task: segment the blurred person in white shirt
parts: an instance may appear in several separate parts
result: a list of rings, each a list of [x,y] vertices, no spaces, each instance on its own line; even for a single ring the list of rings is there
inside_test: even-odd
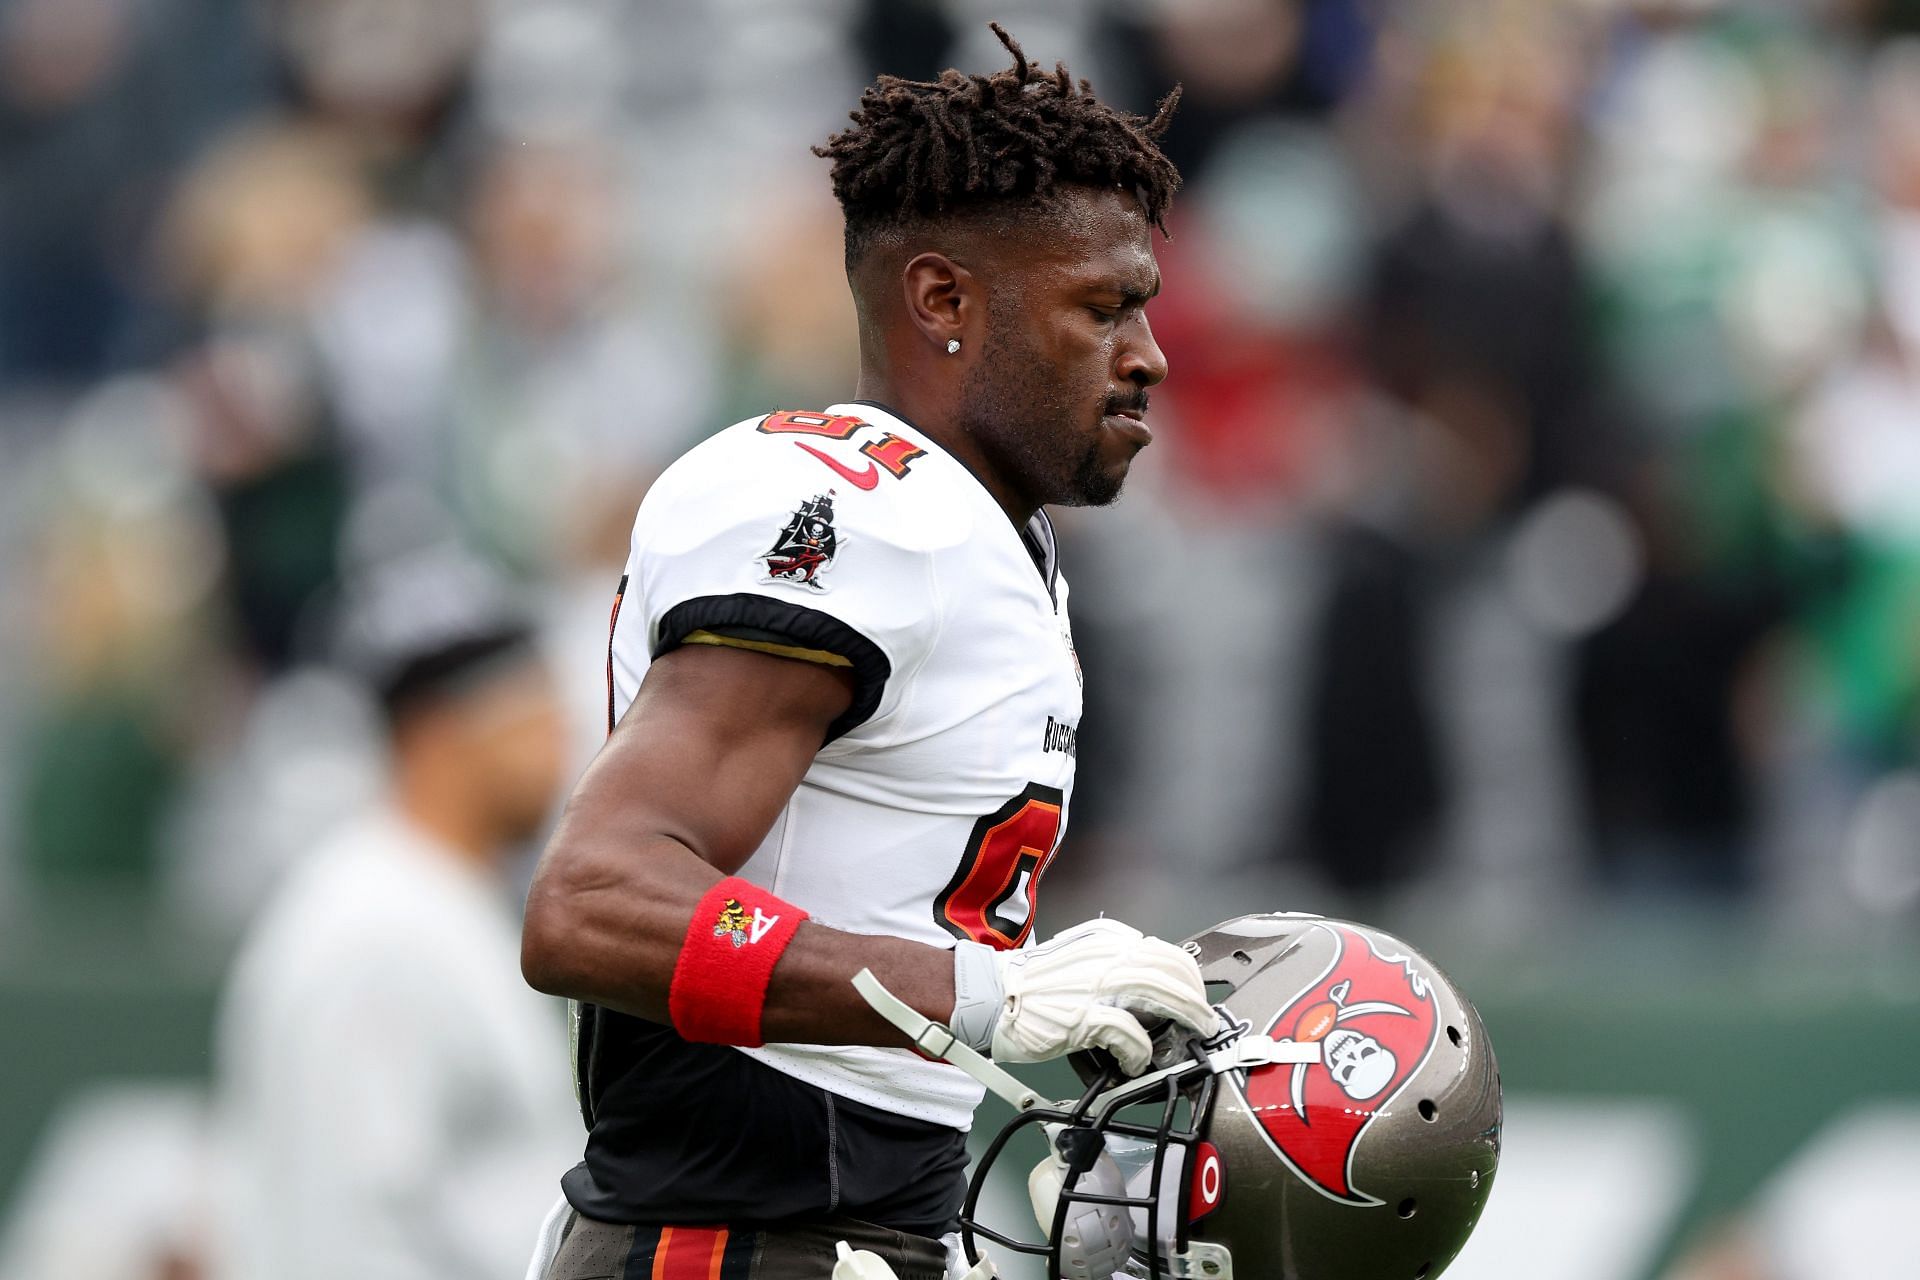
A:
[[[221,1161],[214,1227],[214,1276],[222,1280],[407,1280],[448,1277],[515,1280],[550,1198],[553,1173],[576,1159],[581,1129],[560,1068],[566,1045],[561,1005],[528,989],[519,975],[519,918],[507,867],[546,816],[560,778],[562,718],[554,690],[525,625],[475,566],[430,554],[391,564],[348,598],[344,648],[385,709],[393,786],[384,805],[352,820],[292,871],[251,931],[232,972],[216,1035],[215,1111]]]

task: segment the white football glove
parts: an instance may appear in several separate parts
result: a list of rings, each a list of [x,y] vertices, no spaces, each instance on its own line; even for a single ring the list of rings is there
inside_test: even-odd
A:
[[[956,1004],[950,1026],[959,1038],[1000,1062],[1039,1062],[1091,1047],[1112,1053],[1128,1075],[1138,1075],[1149,1067],[1153,1046],[1141,1022],[1169,1019],[1203,1035],[1215,1030],[1219,1018],[1208,1001],[1196,961],[1179,947],[1107,918],[1080,924],[1029,950],[1001,952],[977,943],[960,942],[955,951]]]

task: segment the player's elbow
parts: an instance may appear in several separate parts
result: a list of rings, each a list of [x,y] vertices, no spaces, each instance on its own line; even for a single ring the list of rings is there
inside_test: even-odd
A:
[[[689,897],[669,857],[653,856],[654,843],[645,839],[571,839],[564,828],[547,850],[528,896],[522,923],[521,970],[528,985],[543,993],[615,1007],[644,1016],[663,1006],[691,909],[676,904]]]
[[[567,940],[575,931],[565,895],[536,884],[528,900],[523,921],[521,944],[521,971],[524,979],[532,988],[545,994],[577,998],[580,974],[576,972]]]

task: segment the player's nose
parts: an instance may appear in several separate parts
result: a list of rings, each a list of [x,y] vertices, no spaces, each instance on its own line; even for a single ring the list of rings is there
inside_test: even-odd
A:
[[[1134,337],[1121,351],[1116,372],[1121,380],[1148,387],[1159,384],[1167,376],[1168,368],[1166,357],[1153,336],[1146,318],[1143,314],[1134,328]]]

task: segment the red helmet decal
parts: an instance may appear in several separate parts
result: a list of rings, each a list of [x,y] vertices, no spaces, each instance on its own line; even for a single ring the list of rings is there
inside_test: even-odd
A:
[[[1193,1151],[1193,1171],[1189,1186],[1188,1207],[1188,1222],[1198,1221],[1219,1207],[1224,1197],[1224,1164],[1216,1147],[1210,1142],[1202,1141],[1195,1144]]]
[[[1366,936],[1346,926],[1316,920],[1312,926],[1334,935],[1335,953],[1326,970],[1283,1007],[1264,1032],[1277,1040],[1321,1045],[1320,1062],[1254,1067],[1242,1087],[1249,1107],[1276,1154],[1299,1175],[1330,1198],[1365,1206],[1383,1203],[1351,1184],[1354,1154],[1369,1125],[1392,1106],[1404,1085],[1424,1064],[1437,1038],[1438,1020],[1430,984],[1408,955],[1380,955]]]

